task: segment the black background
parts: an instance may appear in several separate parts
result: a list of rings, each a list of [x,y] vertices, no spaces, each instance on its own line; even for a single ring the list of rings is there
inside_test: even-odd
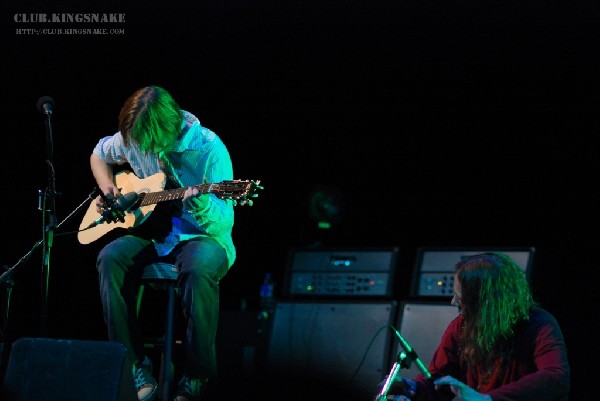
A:
[[[465,2],[395,1],[187,1],[115,3],[2,2],[2,168],[4,175],[1,219],[3,226],[3,265],[16,268],[9,327],[12,336],[36,335],[40,329],[42,251],[34,245],[42,238],[44,223],[38,208],[38,191],[48,187],[48,134],[35,102],[43,95],[55,99],[52,129],[57,214],[62,234],[78,228],[82,214],[66,217],[84,203],[94,186],[87,159],[98,138],[116,131],[119,107],[135,89],[152,83],[169,89],[181,105],[222,137],[233,155],[235,178],[261,180],[265,187],[253,207],[238,207],[234,232],[239,258],[222,284],[222,309],[237,310],[245,299],[251,309],[257,306],[258,287],[266,270],[273,272],[281,290],[289,248],[319,243],[334,247],[398,246],[401,250],[398,298],[405,298],[418,246],[534,246],[537,250],[533,285],[536,298],[558,318],[567,340],[573,375],[573,401],[595,394],[592,381],[600,372],[593,360],[598,353],[597,240],[598,211],[597,138],[599,127],[600,8],[594,3],[558,1]],[[74,234],[56,235],[51,251],[48,308],[49,336],[104,339],[94,260],[99,244],[79,245]],[[308,213],[310,193],[317,186],[327,186],[344,194],[344,217],[328,231],[319,231]],[[67,23],[50,25],[14,21],[15,13],[78,13],[125,13],[124,24]],[[20,28],[98,28],[124,29],[123,35],[93,35],[18,34]]]

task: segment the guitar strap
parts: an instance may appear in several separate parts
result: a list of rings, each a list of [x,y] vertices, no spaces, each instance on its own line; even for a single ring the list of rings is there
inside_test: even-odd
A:
[[[175,170],[171,162],[168,158],[165,153],[165,152],[160,151],[157,156],[159,165],[164,173],[166,174],[167,180],[165,187],[165,189],[170,189],[183,188],[184,186],[175,172]]]

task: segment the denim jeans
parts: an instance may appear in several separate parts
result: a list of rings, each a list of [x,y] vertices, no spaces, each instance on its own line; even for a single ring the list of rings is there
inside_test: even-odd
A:
[[[129,361],[134,364],[144,361],[144,346],[137,318],[137,297],[143,268],[150,263],[158,261],[173,263],[180,268],[178,292],[182,305],[185,322],[185,344],[186,364],[185,371],[190,377],[203,378],[212,378],[216,376],[216,346],[215,341],[219,311],[219,282],[228,271],[228,265],[224,249],[212,238],[204,237],[182,242],[167,256],[159,258],[152,242],[139,237],[128,235],[116,239],[106,245],[99,253],[97,259],[100,293],[104,319],[107,326],[109,340],[120,342],[127,348]]]

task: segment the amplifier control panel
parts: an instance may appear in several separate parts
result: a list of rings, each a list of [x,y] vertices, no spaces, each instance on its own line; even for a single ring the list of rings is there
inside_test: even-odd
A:
[[[388,296],[389,282],[390,275],[387,273],[377,273],[373,272],[361,273],[317,273],[295,272],[291,274],[290,290],[290,294],[297,295],[319,295],[342,296]]]
[[[418,295],[423,296],[436,296],[453,297],[454,274],[449,272],[427,272],[421,274],[418,291]]]
[[[286,295],[295,296],[325,296],[355,298],[353,297],[392,297],[394,272],[399,248],[393,248],[333,249],[292,249],[289,254],[285,284]]]
[[[422,297],[453,297],[454,274],[457,263],[473,255],[489,252],[499,252],[504,254],[511,258],[525,273],[529,279],[535,253],[535,248],[531,247],[517,248],[519,247],[462,248],[442,247],[438,248],[434,247],[423,247],[418,249],[412,285],[411,295]]]

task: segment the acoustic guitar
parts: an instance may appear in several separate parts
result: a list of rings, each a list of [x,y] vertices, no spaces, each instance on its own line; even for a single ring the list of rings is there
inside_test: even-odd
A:
[[[97,211],[96,200],[92,200],[83,218],[79,228],[78,239],[81,244],[90,244],[116,228],[134,228],[145,222],[151,215],[157,204],[167,201],[182,199],[187,187],[174,189],[164,190],[166,182],[166,175],[162,172],[143,179],[136,176],[133,172],[125,170],[115,175],[115,182],[122,195],[116,199],[115,205],[118,209],[119,214],[118,218],[102,215]],[[217,183],[207,183],[193,186],[202,194],[213,194],[221,199],[229,199],[234,201],[234,205],[253,205],[253,198],[258,196],[256,191],[264,188],[259,185],[261,181],[241,180],[227,180]]]

